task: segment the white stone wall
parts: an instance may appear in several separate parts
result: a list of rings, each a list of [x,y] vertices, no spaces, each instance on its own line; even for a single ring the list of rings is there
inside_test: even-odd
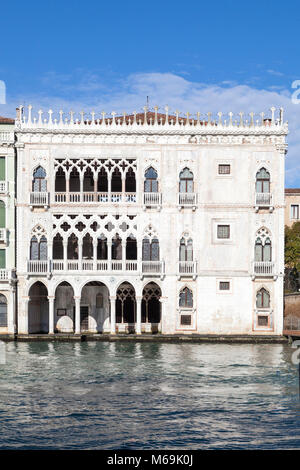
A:
[[[217,334],[281,334],[283,313],[284,231],[284,177],[285,129],[279,136],[271,127],[266,137],[266,129],[254,136],[234,137],[227,137],[224,129],[215,139],[203,135],[191,143],[191,135],[177,135],[165,136],[141,134],[98,135],[96,131],[88,134],[55,131],[33,128],[30,133],[24,126],[17,134],[18,143],[18,185],[17,208],[18,237],[17,252],[17,269],[19,280],[19,332],[27,333],[27,310],[29,288],[36,280],[40,280],[47,286],[49,296],[55,296],[55,288],[61,281],[68,281],[73,287],[75,296],[82,296],[82,287],[91,280],[101,281],[108,287],[110,296],[115,296],[117,288],[122,281],[128,281],[134,286],[137,296],[142,296],[143,287],[150,281],[155,281],[162,289],[162,332],[166,334],[184,333]],[[144,231],[149,224],[156,230],[160,244],[160,259],[165,261],[165,273],[164,277],[141,277],[141,273],[119,272],[100,273],[64,272],[47,276],[32,276],[27,274],[27,263],[32,229],[39,224],[45,231],[50,246],[53,235],[54,214],[136,215],[135,220],[139,260]],[[137,163],[137,202],[119,205],[98,203],[66,204],[55,203],[54,192],[54,158],[135,158]],[[256,232],[262,227],[266,227],[272,238],[272,259],[275,263],[274,277],[253,277],[254,247]],[[47,173],[48,189],[50,196],[50,206],[46,209],[42,207],[30,209],[29,202],[33,169],[42,164]],[[193,256],[198,265],[196,277],[178,277],[179,243],[184,231],[193,239]],[[159,190],[162,194],[162,207],[149,209],[143,207],[144,171],[152,165],[158,172]],[[179,172],[187,166],[194,174],[194,191],[198,196],[197,208],[178,208]],[[257,171],[264,166],[271,175],[272,208],[255,209],[255,180]],[[271,295],[272,328],[255,328],[256,307],[255,302],[257,289],[265,287]],[[186,285],[192,290],[194,303],[192,325],[184,327],[179,321],[179,292]],[[230,240],[217,240],[216,235],[217,223],[230,225]],[[231,164],[231,175],[218,175],[218,164]],[[230,292],[220,292],[218,286],[219,280],[230,281]],[[97,331],[97,322],[91,321],[91,330]],[[110,309],[108,296],[105,301],[105,309]],[[55,309],[59,307],[59,297],[55,301]],[[99,316],[95,309],[92,317]],[[109,321],[104,326],[109,331]],[[82,297],[81,304],[88,301]]]

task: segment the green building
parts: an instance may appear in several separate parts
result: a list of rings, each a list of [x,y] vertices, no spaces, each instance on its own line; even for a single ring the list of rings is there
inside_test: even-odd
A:
[[[14,120],[0,116],[0,334],[12,334],[16,332],[16,316],[15,312],[16,298],[15,253],[15,168],[14,129]]]

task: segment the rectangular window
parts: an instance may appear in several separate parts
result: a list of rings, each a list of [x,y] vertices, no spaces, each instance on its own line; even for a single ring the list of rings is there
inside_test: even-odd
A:
[[[270,317],[266,316],[259,315],[257,319],[257,325],[263,327],[268,327],[269,325],[269,318]]]
[[[190,326],[191,324],[191,315],[181,315],[181,325]]]
[[[230,282],[228,281],[220,281],[219,284],[219,290],[228,291],[230,290]]]
[[[5,157],[0,157],[0,181],[4,181],[6,180],[5,171]]]
[[[299,205],[291,205],[291,219],[299,219]]]
[[[5,249],[0,249],[0,269],[5,269],[6,265],[5,267]]]
[[[231,171],[230,166],[229,164],[219,164],[218,167],[218,173],[221,175],[226,175],[230,174]]]
[[[220,239],[229,239],[230,237],[230,225],[218,225],[217,228],[217,238]]]
[[[5,303],[0,303],[0,327],[7,327],[7,304]],[[4,297],[3,295],[2,297]]]

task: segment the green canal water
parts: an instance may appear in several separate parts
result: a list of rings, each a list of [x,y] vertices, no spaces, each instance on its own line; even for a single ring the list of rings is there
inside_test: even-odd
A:
[[[269,449],[300,448],[300,414],[297,367],[291,363],[292,348],[281,344],[256,345],[125,343],[48,343],[44,342],[18,343],[6,343],[6,364],[0,364],[0,449],[247,449]]]

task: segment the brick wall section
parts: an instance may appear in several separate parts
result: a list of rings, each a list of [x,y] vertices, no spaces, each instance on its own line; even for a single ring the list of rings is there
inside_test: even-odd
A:
[[[291,316],[299,318],[300,318],[300,293],[296,293],[292,294],[286,294],[284,297],[284,317]]]

